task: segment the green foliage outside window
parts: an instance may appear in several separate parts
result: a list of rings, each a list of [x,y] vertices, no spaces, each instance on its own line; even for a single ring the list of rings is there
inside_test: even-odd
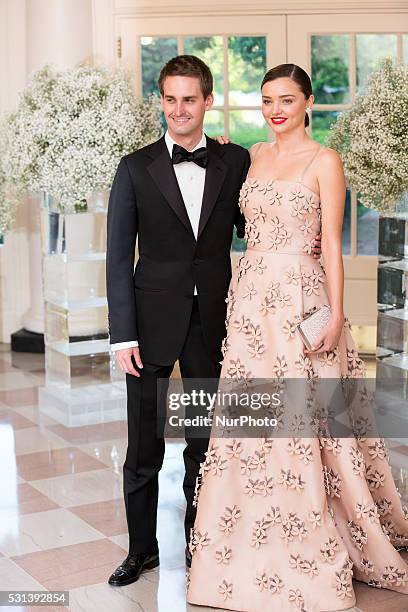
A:
[[[314,35],[311,39],[312,73],[313,90],[317,104],[341,104],[350,102],[349,83],[349,59],[350,39],[350,35]]]

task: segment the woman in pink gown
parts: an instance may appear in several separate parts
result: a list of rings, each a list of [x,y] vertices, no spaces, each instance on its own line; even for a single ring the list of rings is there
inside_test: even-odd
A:
[[[300,428],[293,438],[250,438],[212,437],[201,473],[196,523],[191,538],[192,565],[188,582],[187,598],[190,603],[246,612],[301,610],[311,612],[348,609],[355,604],[352,577],[379,588],[386,588],[408,594],[408,565],[396,547],[408,545],[408,510],[402,504],[391,473],[384,440],[357,435],[347,438],[317,436],[303,437]],[[251,378],[363,378],[365,368],[355,348],[348,323],[343,314],[343,271],[341,253],[341,233],[345,196],[345,182],[340,156],[310,139],[305,130],[313,100],[310,78],[302,69],[289,63],[268,71],[262,84],[262,113],[277,137],[275,144],[259,143],[251,148],[252,165],[241,192],[240,205],[246,220],[247,251],[241,257],[228,294],[227,336],[223,348],[224,357],[221,378],[242,381]],[[307,352],[295,327],[307,310],[327,304],[331,306],[331,319],[313,350]],[[324,268],[312,256],[312,238],[321,231]]]

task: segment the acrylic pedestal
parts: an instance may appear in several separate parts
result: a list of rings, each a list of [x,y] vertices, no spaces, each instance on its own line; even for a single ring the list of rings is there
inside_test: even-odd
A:
[[[387,411],[389,415],[401,419],[401,434],[397,441],[402,444],[408,444],[408,211],[402,211],[394,216],[380,218],[379,227],[378,303],[377,346],[377,392],[387,389]]]
[[[45,193],[42,197],[41,210],[42,271],[44,303],[46,385],[39,389],[39,406],[41,411],[67,427],[81,426],[126,419],[126,390],[123,372],[116,371],[114,357],[109,348],[108,321],[105,276],[107,196],[102,193],[94,193],[88,200],[72,212],[61,211],[56,201]]]

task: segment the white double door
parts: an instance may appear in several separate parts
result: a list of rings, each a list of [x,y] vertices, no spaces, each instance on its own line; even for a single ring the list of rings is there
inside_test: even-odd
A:
[[[404,33],[408,32],[408,16],[404,14],[382,14],[251,15],[170,17],[162,18],[125,15],[117,15],[115,25],[117,38],[120,42],[121,56],[118,62],[131,70],[136,76],[136,95],[143,95],[143,43],[152,39],[173,39],[175,52],[185,52],[185,42],[195,37],[205,38],[216,37],[221,43],[220,51],[224,56],[223,72],[220,76],[223,92],[216,102],[216,111],[222,120],[219,124],[220,133],[234,133],[231,124],[235,125],[240,112],[254,112],[260,101],[248,95],[245,102],[235,100],[229,91],[231,77],[228,73],[228,47],[231,37],[259,37],[265,41],[265,66],[269,67],[286,62],[294,62],[312,73],[312,47],[315,36],[349,35],[348,71],[349,75],[349,95],[346,103],[330,104],[325,103],[316,105],[316,116],[348,108],[355,97],[357,85],[357,68],[356,41],[361,34],[372,34],[373,56],[376,51],[375,45],[378,40],[375,35],[394,35],[396,42],[395,58],[402,60],[405,52],[408,58],[408,49],[403,49],[408,42]],[[344,256],[345,272],[345,309],[352,323],[362,325],[374,325],[376,321],[376,293],[377,265],[375,228],[371,235],[372,244],[368,248],[369,255],[360,252],[359,241],[359,218],[361,211],[358,206],[357,195],[352,193],[349,201],[347,251]],[[370,39],[363,41],[370,46]]]

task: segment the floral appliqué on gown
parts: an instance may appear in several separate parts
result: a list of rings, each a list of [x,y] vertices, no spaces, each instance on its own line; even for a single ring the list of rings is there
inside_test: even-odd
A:
[[[408,594],[408,565],[396,547],[408,545],[408,508],[403,506],[392,476],[386,448],[383,439],[358,436],[349,438],[315,437],[301,438],[302,428],[297,427],[292,438],[211,438],[199,479],[197,516],[190,543],[193,560],[188,579],[187,598],[190,603],[247,612],[288,611],[316,612],[347,609],[355,604],[352,577],[378,588],[386,588]],[[227,300],[227,335],[223,345],[224,357],[221,378],[239,380],[258,378],[360,378],[364,376],[364,365],[355,348],[347,320],[336,351],[306,357],[296,327],[305,311],[328,303],[324,269],[312,255],[312,240],[320,229],[320,197],[299,181],[260,180],[248,177],[241,190],[240,207],[246,219],[247,250],[241,257],[233,277]]]

